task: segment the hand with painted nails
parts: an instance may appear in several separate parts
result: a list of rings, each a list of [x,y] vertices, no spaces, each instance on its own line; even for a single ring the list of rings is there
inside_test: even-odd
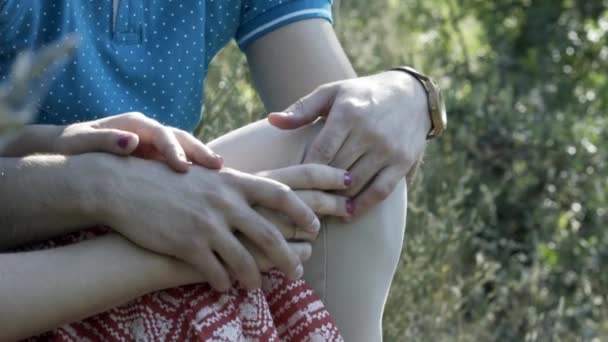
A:
[[[146,159],[151,159],[164,161],[174,170],[180,172],[187,172],[192,163],[212,169],[222,168],[223,159],[200,141],[187,132],[176,128],[164,126],[155,120],[137,112],[132,112],[103,118],[98,120],[73,124],[64,127],[54,141],[52,148],[53,152],[66,155],[79,154],[90,152],[107,152],[119,155],[132,155]]]
[[[349,170],[352,175],[352,185],[344,194],[354,199],[354,217],[360,216],[389,196],[401,179],[415,169],[414,165],[419,161],[425,148],[427,135],[431,127],[425,90],[418,80],[404,72],[388,71],[379,74],[336,82],[321,86],[286,109],[282,112],[270,113],[268,119],[271,124],[282,129],[296,129],[314,122],[321,117],[324,122],[323,128],[310,145],[303,163],[319,163]]]
[[[314,211],[319,217],[328,216],[338,217],[349,220],[354,211],[353,201],[349,198],[335,193],[346,191],[352,184],[352,177],[348,171],[320,164],[302,164],[284,168],[260,172],[256,175],[277,181],[290,187],[300,199]],[[291,241],[314,241],[318,233],[301,230],[295,225],[283,216],[264,208],[255,209],[279,229],[285,238]]]

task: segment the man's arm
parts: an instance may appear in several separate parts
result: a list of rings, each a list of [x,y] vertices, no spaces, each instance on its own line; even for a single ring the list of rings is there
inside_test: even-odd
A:
[[[0,145],[0,156],[7,157],[21,157],[36,153],[40,154],[45,153],[51,153],[55,152],[53,142],[55,142],[64,128],[63,126],[49,125],[27,125],[5,138],[4,144]]]
[[[79,228],[101,224],[102,207],[99,202],[103,186],[95,176],[100,170],[90,160],[83,156],[66,157],[54,155],[39,155],[23,158],[0,158],[0,250],[5,250],[32,241],[42,240],[74,231]]]
[[[246,51],[248,60],[255,85],[268,111],[281,111],[322,84],[358,77],[336,36],[331,24],[323,19],[311,19],[297,22],[286,26],[274,31],[252,43]]]

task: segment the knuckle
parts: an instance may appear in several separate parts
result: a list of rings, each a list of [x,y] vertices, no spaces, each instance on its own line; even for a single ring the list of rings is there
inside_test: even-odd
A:
[[[273,267],[273,266],[269,261],[264,259],[264,260],[259,261],[259,267],[262,272],[266,272],[270,271]]]
[[[222,168],[218,173],[221,180],[226,186],[234,188],[236,187],[239,188],[243,186],[251,183],[256,181],[248,177],[244,177],[243,174],[236,170],[228,168]]]
[[[324,202],[324,196],[319,192],[315,191],[310,194],[310,202],[311,200],[310,206],[316,210],[314,211],[322,211],[327,208],[327,204],[325,200]]]
[[[374,129],[368,129],[370,130],[366,130],[366,138],[370,141],[371,141],[374,146],[379,147],[383,149],[390,143],[389,139],[384,134],[382,131]]]
[[[291,111],[298,113],[304,113],[306,108],[305,109],[305,104],[303,98],[300,98],[294,103],[291,109]]]
[[[237,254],[235,260],[234,265],[232,265],[234,272],[244,277],[251,275],[255,268],[250,256],[244,252]]]
[[[284,185],[280,185],[275,189],[275,193],[274,198],[279,202],[277,203],[286,204],[291,203],[293,200],[292,194],[293,196],[292,190],[288,187]]]
[[[312,146],[313,151],[314,151],[322,162],[327,163],[332,160],[332,152],[329,146],[329,144],[316,144]]]
[[[316,174],[315,170],[314,165],[308,165],[302,168],[302,177],[309,186],[313,186],[316,182]]]
[[[124,113],[124,117],[127,119],[136,120],[141,120],[150,119],[142,113],[140,112],[130,112],[125,114]]]
[[[278,249],[281,244],[282,235],[280,235],[274,228],[268,227],[260,231],[259,238],[261,244],[267,248],[272,249]]]
[[[339,112],[346,114],[354,119],[362,119],[365,117],[364,112],[362,109],[362,104],[354,98],[347,98],[342,100],[339,104],[338,111]]]
[[[213,192],[209,192],[205,195],[206,199],[211,206],[215,208],[222,209],[230,208],[233,204],[227,191],[218,190]]]
[[[179,238],[175,239],[169,240],[168,245],[172,246],[173,254],[179,258],[185,260],[192,260],[194,256],[198,254],[202,249],[206,248],[206,244],[204,244],[200,238],[193,238],[189,239]]]

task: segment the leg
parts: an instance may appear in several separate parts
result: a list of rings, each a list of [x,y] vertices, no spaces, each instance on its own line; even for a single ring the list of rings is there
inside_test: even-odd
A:
[[[348,225],[332,219],[325,220],[319,237],[313,246],[313,255],[305,266],[305,278],[321,297],[338,325],[346,341],[380,341],[382,337],[381,323],[383,308],[397,264],[401,250],[405,226],[406,190],[405,182],[403,180],[388,198],[365,216]],[[212,141],[209,145],[224,157],[227,166],[243,171],[252,172],[284,167],[300,163],[302,159],[307,145],[318,132],[321,125],[308,127],[293,131],[281,131],[271,126],[264,120],[244,127]]]

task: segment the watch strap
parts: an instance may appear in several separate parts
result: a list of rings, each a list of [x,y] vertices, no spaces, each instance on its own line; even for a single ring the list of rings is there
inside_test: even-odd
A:
[[[431,128],[427,135],[427,139],[431,139],[442,134],[446,127],[446,120],[443,107],[444,105],[442,100],[439,86],[429,77],[408,66],[402,66],[389,69],[395,71],[401,71],[412,75],[423,87],[426,93],[429,110],[429,114],[431,121]]]

